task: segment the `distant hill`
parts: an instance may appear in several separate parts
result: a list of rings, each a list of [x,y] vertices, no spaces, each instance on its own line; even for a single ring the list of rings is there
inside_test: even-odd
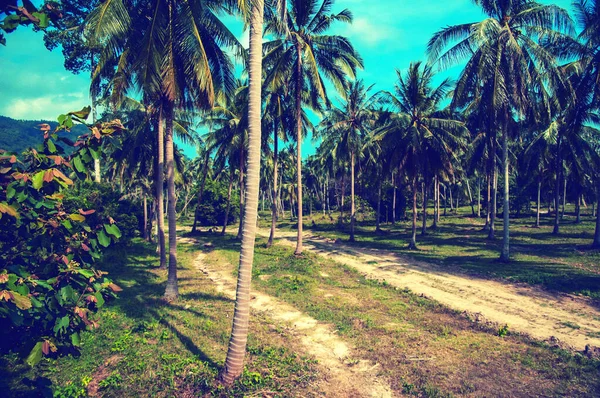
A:
[[[19,153],[26,149],[31,147],[36,148],[43,142],[43,135],[39,128],[38,124],[48,123],[53,130],[57,126],[57,122],[44,120],[17,120],[4,116],[0,116],[0,148],[10,152],[15,152]],[[60,135],[74,141],[78,136],[87,132],[87,127],[78,125],[73,128],[71,132],[61,132]]]

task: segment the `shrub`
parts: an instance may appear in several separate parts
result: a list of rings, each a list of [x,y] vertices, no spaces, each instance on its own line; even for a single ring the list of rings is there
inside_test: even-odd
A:
[[[203,226],[219,226],[224,223],[227,206],[228,182],[223,181],[207,180],[203,194],[201,205],[196,208],[199,223]],[[237,192],[232,191],[230,209],[228,220],[228,224],[235,223],[239,218],[239,196]]]

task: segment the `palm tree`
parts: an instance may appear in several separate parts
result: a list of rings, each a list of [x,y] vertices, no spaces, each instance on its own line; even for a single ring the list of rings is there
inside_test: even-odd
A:
[[[390,123],[379,132],[393,151],[394,161],[407,175],[412,184],[413,205],[412,234],[408,249],[416,249],[417,197],[419,176],[426,184],[437,171],[443,169],[452,175],[454,168],[455,152],[463,146],[462,137],[468,133],[464,123],[450,118],[447,112],[439,110],[442,101],[446,100],[450,87],[450,82],[446,79],[437,87],[432,87],[433,72],[429,66],[421,67],[421,62],[411,63],[405,76],[397,69],[398,81],[395,86],[394,93],[385,93],[385,97],[395,112]]]
[[[170,300],[178,299],[177,276],[176,205],[173,139],[173,120],[176,109],[207,109],[212,106],[216,92],[231,90],[233,85],[232,64],[221,46],[233,47],[239,45],[237,40],[219,20],[215,12],[222,10],[222,5],[215,2],[195,1],[154,0],[149,4],[139,4],[118,0],[110,0],[101,4],[90,16],[90,28],[96,41],[104,44],[96,76],[111,76],[112,87],[118,98],[133,85],[143,92],[146,103],[153,102],[160,109],[158,123],[159,157],[157,189],[157,196],[161,196],[161,174],[162,133],[164,127],[166,173],[167,177],[169,236],[169,270],[165,297]]]
[[[261,104],[262,40],[264,4],[262,0],[255,0],[251,3],[250,14],[250,30],[248,107],[248,158],[247,167],[248,173],[246,185],[246,195],[242,233],[242,237],[235,308],[232,331],[222,378],[225,383],[230,384],[242,374],[245,352],[247,343],[250,306],[250,289],[258,210],[258,198],[260,179],[261,134]]]
[[[378,97],[369,96],[369,92],[373,86],[365,87],[363,80],[358,80],[350,84],[339,107],[332,107],[328,110],[324,119],[321,123],[321,130],[317,135],[326,140],[333,141],[332,149],[338,153],[337,157],[349,155],[351,176],[351,219],[350,239],[352,243],[355,239],[355,168],[357,158],[364,143],[364,139],[374,124],[374,114],[373,107]]]
[[[459,107],[472,103],[485,110],[486,116],[481,125],[490,131],[499,131],[502,135],[502,160],[504,171],[504,199],[503,212],[504,236],[500,260],[507,262],[510,258],[509,235],[509,159],[508,143],[510,131],[514,131],[515,120],[528,113],[528,108],[549,103],[549,98],[545,96],[545,88],[555,88],[562,85],[562,78],[556,67],[555,58],[536,39],[573,31],[571,21],[566,11],[554,5],[544,5],[528,0],[511,1],[507,0],[473,0],[487,16],[483,21],[452,26],[442,29],[433,36],[428,45],[429,59],[438,63],[442,68],[466,60],[466,65],[461,73],[454,95],[453,105]]]
[[[334,0],[289,0],[286,19],[280,22],[275,20],[267,25],[266,33],[280,37],[265,44],[266,55],[264,61],[268,68],[265,85],[272,91],[293,81],[293,85],[290,89],[294,96],[297,149],[297,210],[298,221],[296,255],[302,254],[302,181],[301,170],[302,124],[301,112],[303,104],[318,110],[320,100],[330,105],[324,82],[325,79],[329,80],[339,92],[343,92],[347,86],[346,76],[353,78],[357,67],[362,67],[362,61],[350,42],[342,36],[324,34],[336,22],[352,23],[352,14],[346,9],[337,14],[331,13]]]

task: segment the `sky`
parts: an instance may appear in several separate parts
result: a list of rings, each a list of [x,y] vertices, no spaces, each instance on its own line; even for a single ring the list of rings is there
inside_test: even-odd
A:
[[[390,90],[396,81],[396,69],[405,70],[412,61],[425,60],[426,43],[435,32],[446,26],[479,21],[483,16],[471,0],[436,0],[427,2],[403,0],[336,0],[334,8],[335,13],[347,7],[355,15],[352,25],[344,24],[333,25],[332,33],[347,36],[364,59],[364,69],[357,75],[368,85],[375,84],[374,90]],[[44,47],[42,33],[34,32],[29,28],[21,27],[14,32],[6,35],[7,47],[0,46],[0,114],[17,119],[55,119],[60,114],[79,109],[89,104],[89,75],[74,75],[64,69],[62,53],[57,49],[51,52]],[[241,24],[230,20],[226,22],[243,43],[247,41],[247,33],[242,33]],[[315,143],[306,139],[303,148],[303,157],[315,152]],[[571,0],[542,0],[543,3],[552,3],[570,10]],[[456,77],[461,69],[457,66],[443,72],[441,76]],[[184,151],[189,157],[195,157],[195,148],[183,147]],[[329,92],[335,98],[335,92]]]

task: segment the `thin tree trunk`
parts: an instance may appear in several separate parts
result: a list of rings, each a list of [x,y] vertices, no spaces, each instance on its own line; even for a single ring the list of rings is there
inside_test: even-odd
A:
[[[427,223],[426,225],[427,219],[427,188],[425,178],[422,184],[422,228],[421,235],[426,235]]]
[[[439,184],[437,175],[435,175],[434,180],[434,184],[433,188],[434,190],[433,195],[434,193],[434,209],[432,229],[437,229],[437,226],[439,214],[439,188],[438,184]]]
[[[465,179],[466,183],[469,197],[470,204],[472,211],[472,215],[474,218],[476,214],[475,212],[474,203],[470,186],[468,178]]]
[[[240,217],[236,239],[241,240],[242,238],[242,231],[243,221],[245,217],[244,210],[244,146],[242,142],[240,149],[239,179],[240,195],[240,200],[239,217]]]
[[[158,130],[158,143],[157,145],[158,149],[157,164],[156,187],[157,220],[158,248],[159,248],[160,264],[160,269],[166,269],[166,252],[164,226],[163,188],[164,182],[164,127],[163,110],[162,105],[159,111]]]
[[[143,235],[145,240],[149,242],[148,231],[148,215],[147,200],[146,195],[143,195],[143,218],[144,222],[143,229]]]
[[[491,171],[490,173],[491,168],[489,166],[488,169],[486,173],[487,189],[486,196],[486,221],[484,226],[483,231],[489,231],[489,230],[491,223]]]
[[[392,208],[392,225],[395,225],[396,217],[396,206],[397,198],[396,200],[397,194],[397,190],[394,177],[394,172],[392,172],[392,183],[393,189]]]
[[[597,195],[598,201],[597,199],[596,214],[596,222],[594,238],[592,245],[593,249],[594,248],[600,249],[600,179],[597,183]]]
[[[479,175],[477,178],[477,218],[480,219],[481,217],[481,179]]]
[[[555,193],[555,214],[554,225],[552,235],[559,235],[560,214],[559,210],[560,196],[560,183],[562,174],[562,170],[561,147],[561,135],[559,134],[557,138],[557,157],[555,166],[556,168]]]
[[[578,194],[577,196],[576,215],[576,223],[579,224],[581,223],[581,194]]]
[[[355,153],[351,151],[351,220],[350,241],[353,242],[355,241],[355,230],[354,232],[355,224],[355,194],[354,196],[355,190]]]
[[[273,184],[273,189],[272,191],[274,199],[277,191],[278,167],[278,139],[277,128],[275,125],[273,134],[274,144],[273,161],[274,165]],[[274,237],[276,225],[277,217],[277,209],[276,202],[277,201],[273,200],[272,209],[272,216],[270,233],[267,245],[267,247],[271,247]]]
[[[563,219],[565,214],[566,208],[566,203],[567,183],[567,177],[566,174],[563,178],[563,199],[561,216],[561,220]]]
[[[540,223],[541,205],[541,177],[539,177],[538,180],[537,202],[536,217],[536,222],[535,227],[538,228],[540,227]]]
[[[97,120],[96,101],[96,94],[95,89],[90,90],[91,102],[91,106],[92,122],[95,126]],[[100,158],[94,158],[94,172],[95,180],[96,184],[101,182],[101,169]],[[91,76],[91,80],[94,81],[94,75],[96,67],[94,56],[94,51],[91,51],[90,54]]]
[[[228,189],[227,203],[225,217],[224,222],[222,228],[221,235],[225,235],[229,217],[231,204],[231,198],[233,183],[233,178],[234,174],[232,169],[231,169],[230,174]]]
[[[490,221],[488,233],[488,239],[492,240],[495,239],[495,224],[497,205],[497,192],[496,194],[497,186],[497,176],[495,151],[495,147],[492,152],[493,156],[491,172],[491,198],[492,200],[490,212]]]
[[[454,209],[454,202],[452,192],[452,186],[450,185],[448,189],[449,191],[450,210],[452,212]]]
[[[249,79],[248,125],[249,133],[248,171],[243,232],[241,247],[233,326],[223,373],[221,378],[225,384],[230,384],[242,374],[247,341],[250,312],[250,290],[255,241],[260,175],[261,125],[261,81],[262,59],[262,32],[264,5],[263,0],[255,0],[251,11],[250,22]]]
[[[503,240],[502,251],[499,259],[504,262],[510,262],[510,242],[509,219],[510,214],[509,191],[509,166],[508,143],[508,127],[505,127],[503,139],[503,155],[504,177],[504,193],[503,216]]]
[[[165,136],[166,152],[165,158],[167,171],[167,196],[168,200],[167,215],[168,220],[169,252],[168,278],[164,297],[169,301],[177,299],[179,295],[177,277],[177,246],[176,223],[176,199],[174,177],[175,179],[174,156],[173,127],[173,104],[168,104],[166,110],[166,132]]]
[[[298,255],[302,254],[303,248],[303,231],[302,186],[301,170],[302,166],[301,148],[302,146],[302,120],[301,116],[302,108],[302,99],[301,95],[302,89],[302,49],[299,43],[296,45],[297,57],[297,67],[296,90],[296,120],[297,124],[296,128],[297,138],[297,200],[298,206],[297,215],[298,219],[297,228],[297,243],[295,251],[295,255]]]
[[[377,209],[376,218],[376,232],[377,232],[381,231],[380,227],[381,209],[381,203],[382,183],[381,178],[379,178],[378,191]]]
[[[194,214],[194,221],[192,229],[192,233],[196,232],[197,224],[197,210],[200,206],[201,204],[207,176],[208,172],[208,163],[210,158],[209,153],[207,153],[205,159],[203,167],[203,176],[200,189],[198,194],[197,201],[197,205],[196,210]]]
[[[411,240],[409,244],[409,250],[413,250],[417,249],[416,241],[417,219],[417,179],[414,175],[412,183],[413,196],[412,223],[412,231]]]
[[[447,191],[446,184],[444,184],[444,216],[447,216],[447,208],[448,196]]]

